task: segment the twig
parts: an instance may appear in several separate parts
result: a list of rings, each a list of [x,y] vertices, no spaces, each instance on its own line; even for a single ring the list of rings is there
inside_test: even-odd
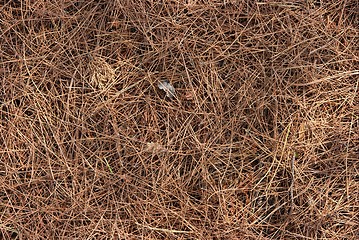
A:
[[[291,202],[290,215],[291,215],[293,211],[294,207],[294,196],[293,191],[295,178],[294,175],[294,167],[295,153],[293,153],[293,156],[291,160],[291,178],[290,195]]]

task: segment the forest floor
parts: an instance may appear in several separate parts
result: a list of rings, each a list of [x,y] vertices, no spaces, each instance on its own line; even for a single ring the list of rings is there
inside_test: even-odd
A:
[[[359,239],[359,233],[359,4],[357,0],[257,1],[137,1],[125,0],[109,1],[93,0],[81,1],[63,0],[19,1],[13,0],[0,4],[0,239],[331,239]]]

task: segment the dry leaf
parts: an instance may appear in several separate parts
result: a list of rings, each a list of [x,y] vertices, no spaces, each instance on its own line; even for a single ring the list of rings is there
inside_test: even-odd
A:
[[[160,153],[165,152],[168,150],[162,145],[158,143],[152,142],[150,142],[148,143],[147,144],[146,152]]]

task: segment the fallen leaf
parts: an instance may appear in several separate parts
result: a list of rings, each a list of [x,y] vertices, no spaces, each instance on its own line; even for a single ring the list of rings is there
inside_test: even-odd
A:
[[[150,142],[148,143],[147,144],[146,152],[160,153],[165,152],[168,150],[162,145],[158,143],[152,142]]]

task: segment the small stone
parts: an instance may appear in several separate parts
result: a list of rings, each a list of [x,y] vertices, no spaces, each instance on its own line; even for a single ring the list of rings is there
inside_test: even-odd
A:
[[[160,89],[166,92],[166,96],[172,99],[173,98],[175,97],[175,89],[172,84],[168,82],[170,81],[164,80],[158,83],[159,90]]]

